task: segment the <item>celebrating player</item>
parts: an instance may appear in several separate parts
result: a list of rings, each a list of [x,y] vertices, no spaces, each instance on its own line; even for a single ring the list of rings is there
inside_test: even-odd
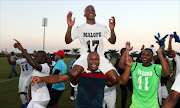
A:
[[[142,53],[141,57],[142,61],[142,63],[134,62],[132,66],[131,67],[133,83],[133,87],[132,102],[130,108],[159,108],[158,99],[158,93],[157,93],[159,81],[159,76],[164,75],[162,76],[166,76],[170,75],[170,69],[167,63],[162,54],[162,53],[164,49],[159,48],[158,51],[157,50],[161,63],[161,65],[157,64],[153,64],[151,63],[153,59],[153,53],[151,49],[146,48]],[[129,51],[133,49],[130,46],[130,42],[127,42],[126,45],[126,49],[120,61],[119,66],[121,69],[125,68],[125,60],[126,56],[125,56],[128,52]]]
[[[81,57],[75,62],[73,67],[71,71],[70,78],[71,76],[71,81],[73,84],[80,74],[87,69],[87,56],[89,52],[96,51],[100,56],[100,64],[99,69],[105,74],[112,84],[112,87],[115,83],[116,85],[119,81],[118,74],[117,76],[116,70],[113,66],[104,56],[104,47],[103,42],[104,36],[111,44],[115,44],[116,40],[116,36],[114,31],[115,23],[115,18],[109,19],[109,27],[111,31],[108,30],[106,26],[96,23],[95,20],[96,15],[94,7],[91,5],[90,5],[86,7],[84,13],[84,17],[86,17],[86,23],[82,25],[76,27],[72,33],[71,35],[71,32],[72,28],[75,22],[75,17],[72,21],[72,14],[70,11],[67,15],[67,20],[68,28],[65,36],[65,40],[66,44],[68,44],[72,42],[74,40],[78,38],[79,38],[81,45]]]
[[[29,97],[28,91],[31,80],[30,77],[32,74],[32,70],[33,70],[31,65],[29,64],[24,56],[23,57],[22,59],[19,59],[15,61],[11,61],[10,57],[9,56],[7,51],[3,51],[3,54],[5,54],[8,60],[9,64],[19,64],[21,69],[21,72],[19,80],[19,84],[18,86],[21,100],[23,105],[21,106],[23,107],[27,106]]]
[[[30,55],[29,56],[27,52],[17,40],[15,40],[16,42],[14,45],[14,47],[19,49],[28,62],[34,69],[32,73],[32,76],[49,76],[50,69],[47,63],[46,62],[46,53],[43,51],[37,51],[35,54],[34,58],[33,59]],[[46,108],[47,104],[48,104],[50,99],[49,92],[46,86],[46,83],[40,83],[35,86],[31,86],[31,92],[32,98],[30,102],[27,107],[28,108]]]
[[[104,89],[105,85],[111,84],[108,80],[106,76],[98,69],[100,61],[100,58],[97,52],[90,52],[87,59],[88,65],[88,69],[82,73],[78,79],[78,91],[75,106],[75,108],[102,108],[102,103],[104,95]],[[70,79],[69,75],[68,74],[65,74],[61,75],[56,75],[45,77],[39,77],[35,76],[31,77],[33,78],[32,84],[33,86],[39,83],[44,82],[45,82],[53,84],[59,82],[69,81]],[[132,59],[129,59],[127,56],[126,61],[126,67],[125,71],[128,71],[125,73],[130,73],[130,68],[132,64]],[[127,80],[126,81],[127,83]]]

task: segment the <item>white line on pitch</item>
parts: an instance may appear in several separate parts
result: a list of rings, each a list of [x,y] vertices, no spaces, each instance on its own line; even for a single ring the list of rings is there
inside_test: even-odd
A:
[[[9,81],[18,79],[20,78],[14,78],[12,79],[4,80],[0,81],[0,83]]]

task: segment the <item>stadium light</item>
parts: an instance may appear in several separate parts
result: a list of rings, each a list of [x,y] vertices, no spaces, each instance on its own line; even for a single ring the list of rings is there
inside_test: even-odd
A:
[[[43,51],[45,48],[45,27],[47,27],[47,23],[48,19],[47,18],[43,18],[42,23],[43,28],[44,26],[44,30],[43,43]]]

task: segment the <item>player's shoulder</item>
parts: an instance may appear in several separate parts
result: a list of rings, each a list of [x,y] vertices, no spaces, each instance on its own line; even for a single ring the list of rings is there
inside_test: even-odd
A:
[[[76,28],[83,28],[88,24],[86,23],[76,26]]]
[[[98,26],[103,28],[107,28],[107,26],[97,23],[96,22],[96,26]]]

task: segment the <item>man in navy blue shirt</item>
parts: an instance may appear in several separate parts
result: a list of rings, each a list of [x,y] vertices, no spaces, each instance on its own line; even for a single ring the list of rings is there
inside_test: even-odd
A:
[[[100,61],[99,56],[97,52],[92,52],[88,54],[87,63],[88,61],[88,69],[82,73],[78,79],[78,92],[75,104],[75,108],[85,108],[83,107],[90,108],[102,108],[102,103],[104,96],[104,89],[105,85],[111,86],[113,85],[101,71],[99,70],[98,69]],[[67,74],[50,76],[46,77],[30,77],[33,78],[31,85],[33,86],[38,83],[45,82],[53,84],[59,82],[69,81],[70,79],[69,75],[71,74],[69,73]],[[126,68],[124,74],[121,76],[119,76],[119,84],[126,84],[127,81],[130,73],[130,68],[132,64],[132,59],[129,59],[129,57],[127,57],[126,64]]]

